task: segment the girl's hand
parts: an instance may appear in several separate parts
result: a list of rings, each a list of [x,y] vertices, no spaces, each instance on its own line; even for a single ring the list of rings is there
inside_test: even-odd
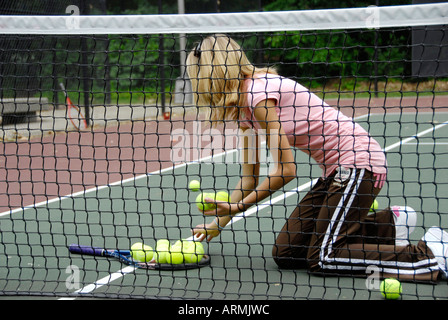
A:
[[[209,216],[232,216],[240,212],[237,203],[231,203],[224,201],[218,201],[211,198],[204,198],[205,203],[210,203],[215,205],[215,208],[210,210],[203,211],[203,214]]]
[[[216,224],[219,223],[219,219],[214,219],[211,223],[207,224],[201,224],[195,227],[192,231],[192,233],[196,241],[202,241],[205,239],[209,242],[214,238],[220,235],[221,231],[225,225],[219,226]],[[236,203],[232,204],[228,202],[215,200],[211,198],[204,198],[204,202],[214,204],[215,208],[211,210],[202,211],[204,215],[213,216],[226,216],[230,218],[234,215],[240,212]]]
[[[216,225],[215,222],[212,222],[208,224],[202,224],[195,227],[192,231],[192,233],[195,239],[195,241],[199,241],[201,242],[205,239],[206,239],[208,243],[210,241],[214,238],[219,236],[220,235],[220,231]]]

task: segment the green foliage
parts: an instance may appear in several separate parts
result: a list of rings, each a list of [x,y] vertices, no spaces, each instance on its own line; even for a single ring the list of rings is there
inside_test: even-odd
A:
[[[62,81],[77,104],[84,104],[82,92],[86,89],[90,92],[91,103],[119,102],[132,103],[137,100],[142,104],[148,99],[156,98],[163,92],[171,92],[174,80],[180,75],[179,48],[177,35],[166,35],[161,43],[159,35],[119,35],[86,37],[72,36],[4,36],[0,37],[1,53],[1,88],[3,96],[21,96],[44,95],[51,97]],[[233,35],[242,45],[251,60],[258,65],[275,65],[282,75],[305,79],[316,86],[332,79],[351,78],[381,79],[386,77],[390,79],[410,76],[411,30],[402,28],[395,30],[389,29],[373,30],[335,30]],[[226,11],[259,10],[259,4],[263,3],[265,11],[313,9],[348,7],[363,7],[373,4],[365,1],[307,0],[253,0],[240,4],[227,2],[220,7]],[[123,1],[107,0],[107,14],[155,14],[159,12],[158,1],[136,0]],[[217,8],[212,0],[186,0],[186,9],[196,6],[194,10],[212,11]],[[166,13],[177,13],[177,0],[164,0],[162,11]],[[405,4],[410,1],[390,1],[381,1],[381,5]],[[192,47],[192,43],[199,39],[199,35],[189,35],[187,48]]]
[[[372,77],[376,75],[397,77],[409,75],[408,61],[412,55],[409,44],[410,30],[368,30],[354,31],[324,30],[326,31],[302,32],[288,32],[267,36],[265,40],[265,47],[275,49],[269,51],[269,58],[272,63],[277,63],[282,75],[299,77],[304,76],[318,79],[324,76],[328,78],[345,77]]]
[[[265,37],[264,47],[268,48],[265,57],[270,63],[276,64],[281,73],[287,76],[310,78],[309,82],[315,85],[333,78],[345,78],[349,79],[353,77],[364,78],[408,77],[410,73],[411,48],[410,43],[411,31],[407,29],[394,30],[390,29],[366,29],[350,31],[337,30],[290,32],[279,33]],[[342,2],[334,0],[274,0],[264,6],[265,11],[274,11],[299,10],[362,7],[376,4],[376,2],[351,0]],[[396,0],[381,0],[381,6],[410,4],[410,1]]]
[[[267,1],[264,7],[264,11],[276,11],[299,10],[322,9],[345,8],[366,7],[372,5],[379,5],[383,6],[396,5],[404,5],[413,3],[409,0],[382,0],[377,2],[375,1],[363,1],[349,0],[345,1],[333,0],[275,0],[271,1]]]

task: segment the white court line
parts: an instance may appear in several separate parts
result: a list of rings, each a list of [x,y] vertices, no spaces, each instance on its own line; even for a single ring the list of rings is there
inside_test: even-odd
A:
[[[159,170],[138,176],[129,178],[124,180],[120,180],[109,184],[103,185],[80,191],[67,195],[59,197],[52,198],[52,199],[33,204],[27,206],[14,209],[0,213],[0,217],[18,212],[24,211],[28,209],[44,206],[51,203],[61,201],[79,196],[85,194],[98,191],[103,189],[108,188],[133,181],[153,175],[162,173],[166,171],[173,170],[172,166]],[[184,166],[188,163],[184,163],[175,168],[179,168]]]
[[[397,147],[401,145],[407,144],[413,140],[414,140],[421,136],[437,130],[442,127],[448,124],[448,121],[447,121],[445,122],[433,127],[420,132],[413,136],[407,138],[396,143],[395,143],[388,147],[383,150],[386,151],[386,152]]]
[[[263,209],[270,207],[271,205],[283,200],[290,196],[295,195],[300,191],[306,190],[316,183],[317,179],[311,181],[278,196],[272,199],[259,204],[240,214],[235,216],[229,223],[230,225]],[[83,294],[90,293],[96,289],[113,281],[131,272],[135,271],[135,268],[128,266],[116,272],[78,290],[74,293]],[[407,144],[421,136],[437,130],[447,125],[448,125],[448,121],[418,133],[415,135],[402,140],[383,149],[386,152],[403,145]],[[356,119],[356,120],[367,116],[367,114]],[[226,152],[223,153],[216,156],[226,155]],[[76,297],[71,298],[62,298],[65,299],[75,299]],[[237,150],[232,150],[227,153],[234,152]],[[200,162],[200,160],[193,162],[196,163]]]
[[[97,280],[97,281],[82,288],[73,292],[76,294],[86,294],[91,292],[105,285],[122,277],[126,274],[134,272],[137,268],[133,266],[128,266],[124,268],[105,277],[101,279]],[[61,298],[58,300],[71,300],[75,299],[75,297],[71,298],[72,297],[68,298]]]
[[[170,166],[166,168],[158,170],[148,173],[122,180],[117,181],[112,183],[83,190],[74,193],[59,197],[57,197],[37,203],[22,207],[14,209],[0,213],[0,217],[12,214],[17,212],[21,212],[33,208],[45,206],[54,202],[63,201],[63,200],[73,198],[81,195],[86,194],[115,186],[124,184],[154,175],[159,175],[165,172],[173,170],[184,167],[188,165],[198,163],[204,161],[204,162],[213,158],[221,156],[223,154],[230,154],[239,150],[235,149],[233,150],[212,156],[208,156],[195,161],[187,162],[177,165]]]
[[[448,142],[409,142],[411,143],[407,143],[407,145],[430,145],[434,146],[443,145],[448,145]]]

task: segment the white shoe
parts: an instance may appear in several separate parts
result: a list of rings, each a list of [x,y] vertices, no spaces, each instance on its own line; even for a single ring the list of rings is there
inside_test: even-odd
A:
[[[396,246],[405,246],[409,245],[409,238],[410,234],[414,231],[417,221],[417,215],[414,209],[410,207],[406,206],[405,207],[399,206],[392,206],[391,209],[393,213],[396,231],[396,238],[395,242]]]
[[[448,233],[438,227],[431,227],[426,233],[423,237],[422,240],[426,242],[427,246],[429,247],[436,259],[439,267],[442,272],[442,277],[447,280],[448,272]]]

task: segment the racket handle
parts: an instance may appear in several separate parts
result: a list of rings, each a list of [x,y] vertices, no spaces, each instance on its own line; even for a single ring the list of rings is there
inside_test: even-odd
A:
[[[102,256],[105,249],[101,248],[88,246],[75,244],[71,244],[69,247],[69,251],[72,253],[82,254],[87,255]]]

